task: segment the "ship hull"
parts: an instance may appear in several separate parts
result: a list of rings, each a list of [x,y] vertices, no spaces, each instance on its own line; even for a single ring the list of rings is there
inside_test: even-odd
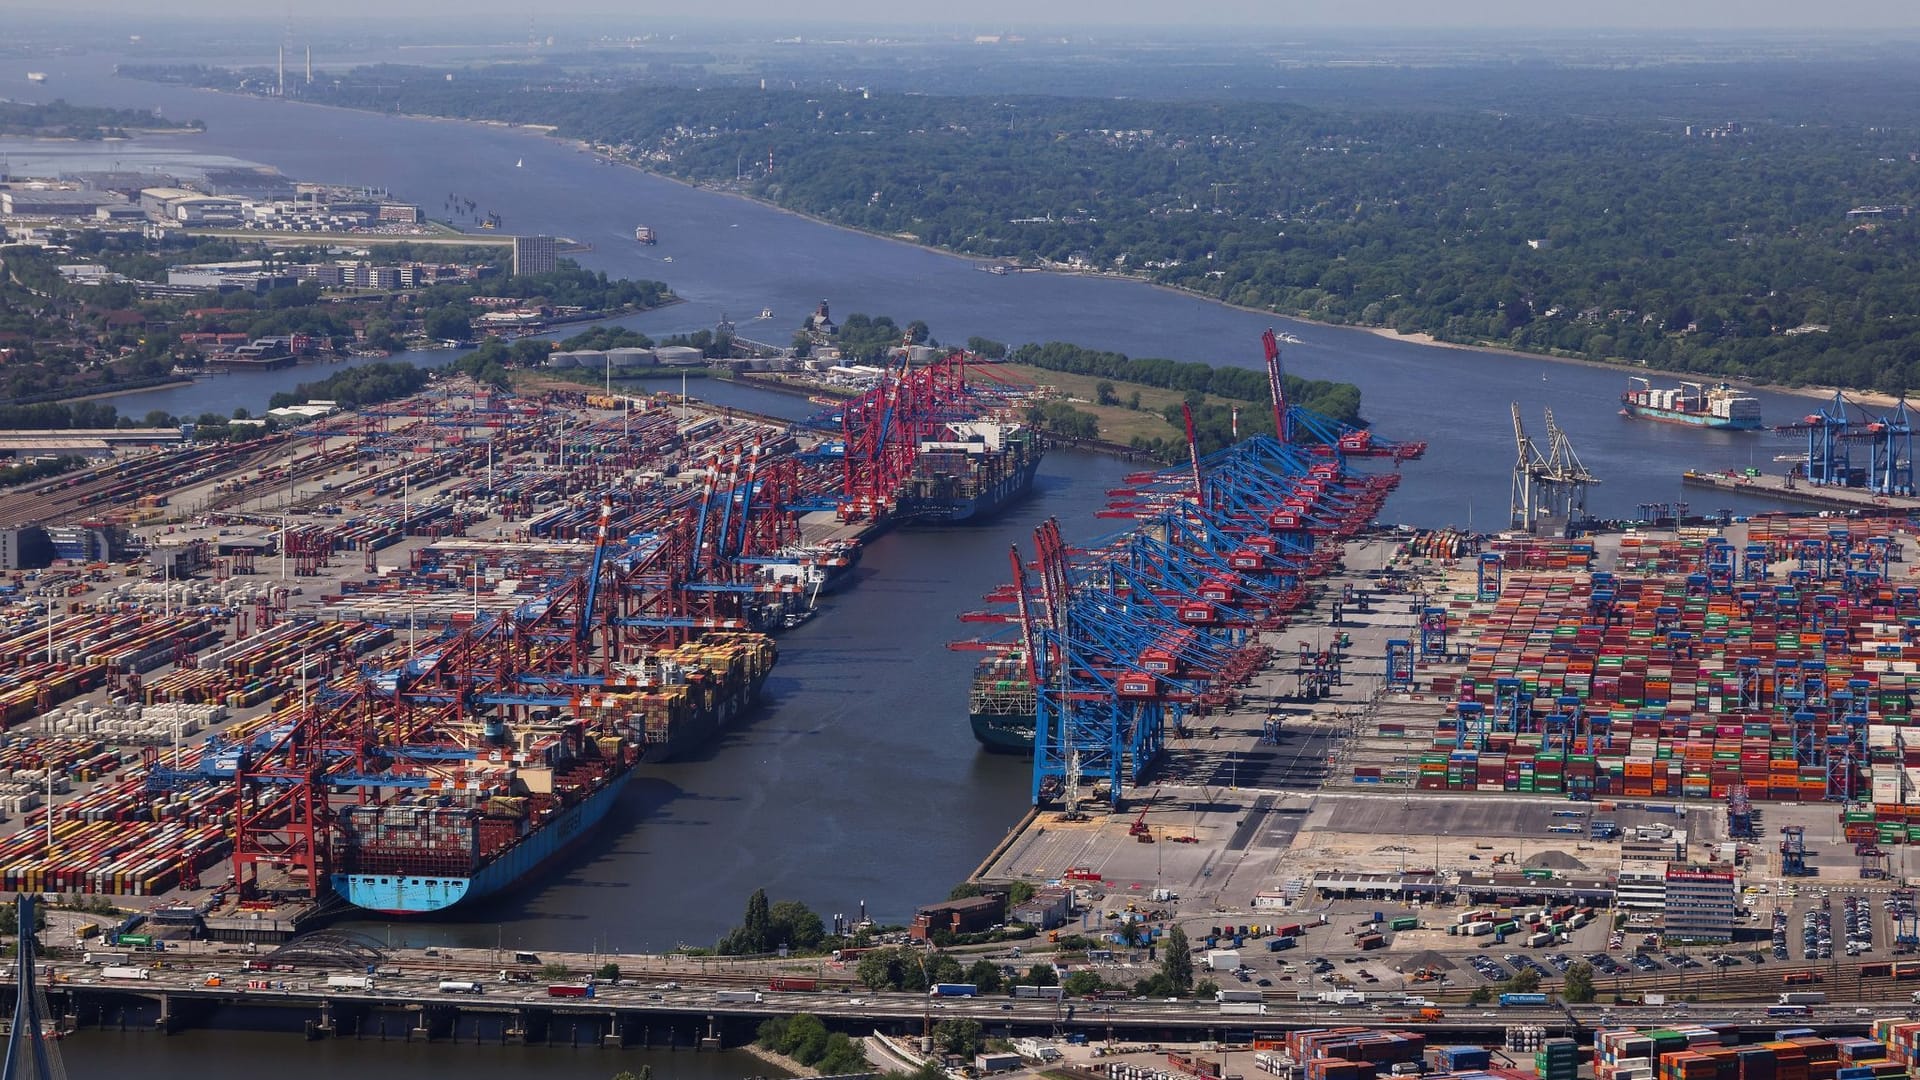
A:
[[[903,508],[903,516],[914,523],[931,524],[952,524],[975,523],[987,521],[1030,493],[1040,463],[1037,456],[975,497],[967,499],[948,499],[932,498],[917,500],[910,506]]]
[[[1631,418],[1717,430],[1753,431],[1761,429],[1762,425],[1758,419],[1733,419],[1706,414],[1684,412],[1625,402],[1623,406],[1622,413]]]
[[[982,747],[989,752],[1031,756],[1034,750],[1035,719],[1032,715],[1021,716],[1017,715],[972,713],[969,718],[973,734]]]
[[[355,906],[385,914],[404,916],[431,914],[474,903],[509,890],[532,877],[592,832],[604,819],[633,775],[631,769],[624,769],[581,802],[563,811],[553,822],[532,833],[469,876],[335,873],[331,880],[336,893]]]

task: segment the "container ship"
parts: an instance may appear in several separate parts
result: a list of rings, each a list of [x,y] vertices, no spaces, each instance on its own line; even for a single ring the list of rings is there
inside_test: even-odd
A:
[[[347,807],[339,813],[342,867],[331,878],[336,893],[355,906],[392,915],[426,915],[502,893],[532,876],[592,830],[605,817],[630,779],[638,750],[618,735],[591,733],[583,721],[567,720],[521,732],[510,746],[486,753],[488,758],[453,790],[433,789],[403,795],[378,804]]]
[[[985,749],[993,752],[1031,755],[1034,749],[1037,697],[1023,654],[1014,652],[984,657],[976,667],[969,697],[969,718],[974,736]]]
[[[654,653],[641,674],[648,687],[632,697],[631,733],[640,745],[642,756],[649,763],[667,762],[706,741],[757,702],[766,679],[778,657],[773,639],[757,633],[711,633],[697,641]]]
[[[1738,391],[1725,382],[1708,388],[1700,383],[1684,382],[1673,388],[1654,389],[1647,378],[1631,377],[1627,391],[1621,395],[1622,414],[1629,417],[1724,430],[1758,430],[1762,425],[1759,399]]]
[[[903,484],[898,501],[900,515],[904,520],[943,524],[985,520],[1030,492],[1044,450],[1036,434],[1023,426],[990,420],[947,424],[946,438],[921,441],[913,470]]]
[[[331,877],[335,892],[355,906],[391,915],[431,914],[504,892],[533,876],[597,826],[620,797],[637,763],[667,761],[710,737],[755,703],[778,655],[770,638],[754,633],[714,633],[697,641],[654,653],[640,669],[621,672],[636,690],[592,695],[581,717],[564,717],[511,733],[464,777],[375,804],[349,807],[340,812],[342,868]]]

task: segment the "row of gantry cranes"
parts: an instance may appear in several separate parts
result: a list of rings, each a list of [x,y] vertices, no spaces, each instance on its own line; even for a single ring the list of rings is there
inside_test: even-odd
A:
[[[923,366],[890,370],[872,390],[806,422],[815,438],[757,423],[733,424],[661,409],[586,420],[573,410],[500,397],[475,410],[424,397],[370,411],[316,435],[354,438],[366,452],[448,464],[491,499],[526,487],[538,456],[565,481],[558,509],[523,522],[536,544],[466,542],[457,579],[481,581],[490,559],[547,560],[541,571],[554,585],[503,613],[474,610],[472,619],[422,636],[402,654],[383,654],[315,685],[244,744],[209,743],[170,765],[150,760],[146,786],[156,793],[202,784],[229,785],[234,797],[233,875],[242,900],[260,895],[271,876],[318,895],[335,864],[335,822],[342,806],[433,784],[435,777],[489,754],[488,734],[549,717],[619,709],[625,696],[648,691],[662,675],[649,661],[658,650],[719,632],[759,629],[758,611],[788,608],[857,554],[857,543],[806,541],[800,518],[821,510],[851,524],[885,517],[924,440],[939,439],[946,424],[1004,411],[1015,389],[994,380],[968,382],[970,358],[958,352]],[[591,545],[574,554],[563,543]]]
[[[1188,422],[1188,461],[1178,466],[1132,474],[1101,516],[1129,521],[1126,530],[1071,547],[1051,519],[1036,529],[1033,560],[1012,549],[1010,583],[986,597],[995,609],[962,616],[966,621],[1003,623],[1016,629],[1013,639],[956,641],[955,647],[1017,657],[1035,692],[1035,745],[1031,793],[1035,805],[1062,805],[1069,815],[1099,798],[1116,807],[1161,764],[1168,742],[1195,718],[1232,704],[1238,693],[1275,655],[1259,634],[1285,629],[1290,615],[1311,601],[1312,584],[1341,560],[1342,542],[1366,529],[1401,477],[1397,464],[1423,455],[1425,442],[1390,442],[1293,404],[1287,398],[1276,335],[1270,329],[1263,337],[1276,435],[1257,434],[1202,457]]]

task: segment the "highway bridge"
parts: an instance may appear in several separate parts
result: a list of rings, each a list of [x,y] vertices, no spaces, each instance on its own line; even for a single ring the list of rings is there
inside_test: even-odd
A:
[[[643,979],[593,985],[592,997],[554,997],[547,984],[414,971],[372,976],[368,987],[329,985],[326,972],[245,972],[230,960],[222,972],[197,964],[145,969],[145,978],[112,978],[96,967],[58,967],[48,992],[58,1010],[82,1026],[152,1027],[168,1033],[194,1027],[269,1027],[326,1037],[623,1045],[724,1046],[749,1041],[760,1019],[806,1011],[852,1033],[920,1034],[925,1025],[949,1018],[971,1018],[996,1035],[1055,1035],[1080,1032],[1097,1041],[1189,1041],[1304,1027],[1356,1025],[1419,1031],[1458,1041],[1494,1042],[1508,1026],[1525,1025],[1579,1035],[1598,1027],[1692,1021],[1737,1023],[1757,1034],[1785,1026],[1810,1027],[1829,1033],[1864,1032],[1875,1018],[1906,1015],[1914,1006],[1906,999],[1813,1007],[1805,1017],[1769,1017],[1769,1002],[1649,1006],[1591,1005],[1570,1007],[1446,1006],[1444,1018],[1425,1021],[1394,1007],[1268,1001],[1265,1015],[1224,1015],[1216,1003],[1173,1000],[1064,1001],[1003,997],[934,997],[917,993],[873,993],[846,987],[814,992],[770,992],[765,981],[732,981],[734,991],[758,990],[759,1000],[723,1000],[721,986]],[[443,990],[458,981],[479,989]]]

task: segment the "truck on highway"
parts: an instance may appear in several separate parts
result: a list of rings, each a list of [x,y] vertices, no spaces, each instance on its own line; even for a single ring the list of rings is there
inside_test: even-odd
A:
[[[1499,995],[1498,1000],[1499,1007],[1536,1007],[1548,1005],[1547,995],[1543,993],[1504,993]]]
[[[1264,994],[1261,990],[1239,989],[1218,989],[1215,995],[1217,1003],[1250,1002],[1258,1002],[1264,1000]]]
[[[1827,1003],[1827,994],[1823,992],[1813,992],[1798,991],[1794,992],[1783,992],[1778,995],[1778,1005],[1822,1005]]]
[[[1064,989],[1059,986],[1037,986],[1023,984],[1013,987],[1012,997],[1021,999],[1061,1000],[1064,996]]]
[[[550,984],[547,988],[548,997],[559,998],[586,998],[590,999],[595,997],[595,989],[592,983],[580,984]],[[759,999],[756,993],[755,1000]]]
[[[715,992],[714,997],[716,1001],[726,1003],[759,1004],[764,1000],[761,992],[746,990],[720,990]]]
[[[146,980],[151,979],[149,969],[129,966],[108,966],[101,969],[99,973],[100,978],[114,980]]]
[[[1444,1019],[1446,1014],[1442,1008],[1429,1006],[1419,1008],[1415,1014],[1417,1019],[1425,1021],[1432,1021]]]
[[[1357,1005],[1364,1004],[1366,1000],[1365,994],[1357,991],[1341,990],[1337,991],[1322,991],[1317,994],[1318,1003],[1336,1005]]]
[[[1223,1015],[1248,1016],[1264,1016],[1267,1012],[1266,1004],[1259,1002],[1229,1001],[1218,1002],[1218,1014]]]
[[[483,985],[476,981],[444,980],[438,983],[438,990],[443,993],[459,993],[478,994],[483,993]]]
[[[978,995],[977,985],[968,983],[935,983],[929,991],[929,996],[952,997],[973,997]]]
[[[780,976],[770,978],[768,989],[773,991],[788,992],[810,992],[818,989],[818,983],[817,979]]]
[[[367,990],[373,988],[373,977],[366,975],[330,975],[327,979],[325,985],[329,988]]]

